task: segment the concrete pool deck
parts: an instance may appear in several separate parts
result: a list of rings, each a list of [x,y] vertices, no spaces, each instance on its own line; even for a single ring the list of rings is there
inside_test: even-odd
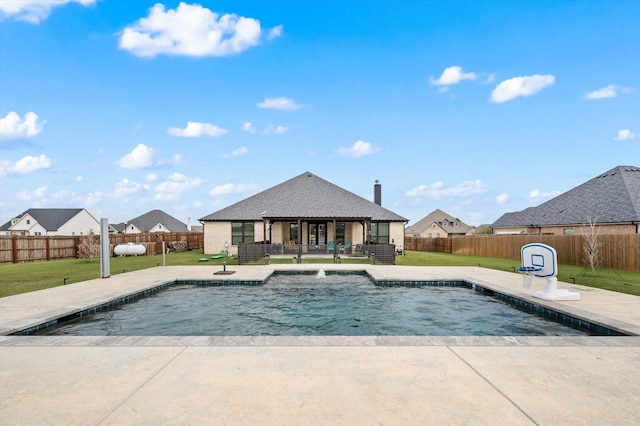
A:
[[[0,423],[5,424],[460,424],[639,424],[640,412],[640,297],[559,282],[559,287],[581,292],[581,301],[549,302],[530,297],[543,287],[543,280],[535,280],[530,288],[524,289],[520,275],[476,267],[423,267],[327,264],[303,265],[233,266],[234,275],[214,276],[221,266],[159,267],[0,299]],[[390,336],[332,337],[129,337],[11,336],[7,334],[178,279],[262,280],[277,269],[366,270],[376,280],[464,280],[636,336],[600,337],[486,337],[474,336],[396,337]]]

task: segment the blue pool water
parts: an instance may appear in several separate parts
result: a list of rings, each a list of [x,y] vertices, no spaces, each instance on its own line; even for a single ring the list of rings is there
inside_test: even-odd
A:
[[[378,287],[365,275],[328,275],[324,277],[292,275],[276,275],[261,286],[203,286],[177,285],[136,302],[60,324],[40,331],[40,335],[81,335],[85,336],[108,335],[133,336],[227,336],[284,335],[288,336],[313,335],[351,336],[364,335],[416,336],[498,336],[585,335],[586,333],[539,316],[520,311],[500,299],[487,296],[465,287]]]

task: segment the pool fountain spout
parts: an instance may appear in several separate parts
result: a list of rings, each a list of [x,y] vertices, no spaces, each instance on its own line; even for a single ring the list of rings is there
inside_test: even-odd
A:
[[[318,278],[325,278],[326,275],[324,269],[319,269],[319,270],[316,276]]]

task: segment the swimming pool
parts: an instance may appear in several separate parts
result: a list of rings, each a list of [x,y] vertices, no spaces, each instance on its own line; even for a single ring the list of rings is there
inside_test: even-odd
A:
[[[107,335],[134,336],[352,336],[378,335],[401,336],[563,336],[590,334],[542,317],[519,310],[503,299],[473,289],[471,285],[463,282],[444,283],[440,286],[377,286],[367,275],[349,274],[332,274],[322,277],[311,275],[274,274],[265,284],[258,286],[200,286],[175,284],[146,298],[41,330],[35,334],[50,335],[103,336]]]

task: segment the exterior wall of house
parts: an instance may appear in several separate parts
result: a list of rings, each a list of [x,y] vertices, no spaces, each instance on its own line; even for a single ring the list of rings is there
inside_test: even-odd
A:
[[[132,224],[128,224],[126,227],[124,232],[127,234],[137,234],[142,233],[142,231]]]
[[[231,255],[237,255],[237,246],[231,246],[231,222],[204,222],[204,254],[216,254],[223,250],[228,249]],[[276,222],[271,224],[271,243],[279,243],[291,239],[289,233],[289,222]],[[345,241],[351,241],[353,245],[364,243],[362,225],[357,222],[347,222],[345,228]],[[404,245],[404,224],[401,222],[390,222],[390,240],[394,240],[396,245]],[[264,223],[260,221],[255,223],[255,241],[264,241]],[[300,235],[302,240],[301,244],[308,244],[308,224],[304,221],[301,226]],[[333,225],[330,221],[328,224],[327,242],[333,240],[335,234],[333,229]],[[267,239],[269,236],[269,230],[267,230]]]
[[[165,232],[167,233],[171,231],[164,225],[160,223],[159,223],[149,230],[149,232]]]
[[[554,226],[532,227],[524,227],[502,228],[493,229],[493,234],[497,235],[516,234],[532,234],[536,235],[540,234],[557,235],[580,235],[587,234],[591,231],[588,225],[576,224],[578,225],[562,225]],[[610,224],[596,225],[598,229],[599,234],[634,234],[638,233],[635,225],[630,223],[626,224]]]
[[[426,238],[448,238],[448,232],[436,223],[434,222],[422,232],[419,236]]]
[[[86,210],[81,210],[80,212],[56,230],[48,231],[31,216],[27,214],[20,218],[12,227],[10,232],[13,234],[35,236],[39,235],[46,236],[74,236],[87,235],[92,229],[96,235],[100,235],[101,224]]]
[[[285,225],[287,228],[287,234],[288,232],[288,222],[285,223],[281,222],[277,222],[271,224],[270,230],[267,230],[267,236],[271,236],[270,238],[272,243],[280,243],[285,240],[284,235],[284,231]],[[290,238],[285,238],[288,239]]]
[[[363,230],[361,225],[357,222],[347,222],[345,228],[345,241],[351,241],[352,245],[361,244],[363,243]]]
[[[27,214],[18,219],[15,224],[11,226],[10,234],[17,235],[31,236],[38,235],[47,235],[46,229],[39,224],[34,218]]]
[[[238,251],[236,246],[232,245],[231,222],[204,222],[204,254],[215,254],[219,253],[223,250],[228,250],[230,255],[237,255]],[[264,224],[261,220],[254,223],[254,241],[264,241]]]
[[[237,254],[237,246],[231,247],[231,222],[204,222],[204,254],[215,254],[219,253],[223,250],[228,249],[230,254],[235,255]]]
[[[404,247],[404,223],[400,222],[390,222],[390,243],[392,240],[394,245]]]
[[[49,232],[48,235],[88,235],[91,229],[96,235],[100,235],[101,228],[100,222],[93,217],[88,211],[82,210],[76,215],[64,224],[56,231]]]

